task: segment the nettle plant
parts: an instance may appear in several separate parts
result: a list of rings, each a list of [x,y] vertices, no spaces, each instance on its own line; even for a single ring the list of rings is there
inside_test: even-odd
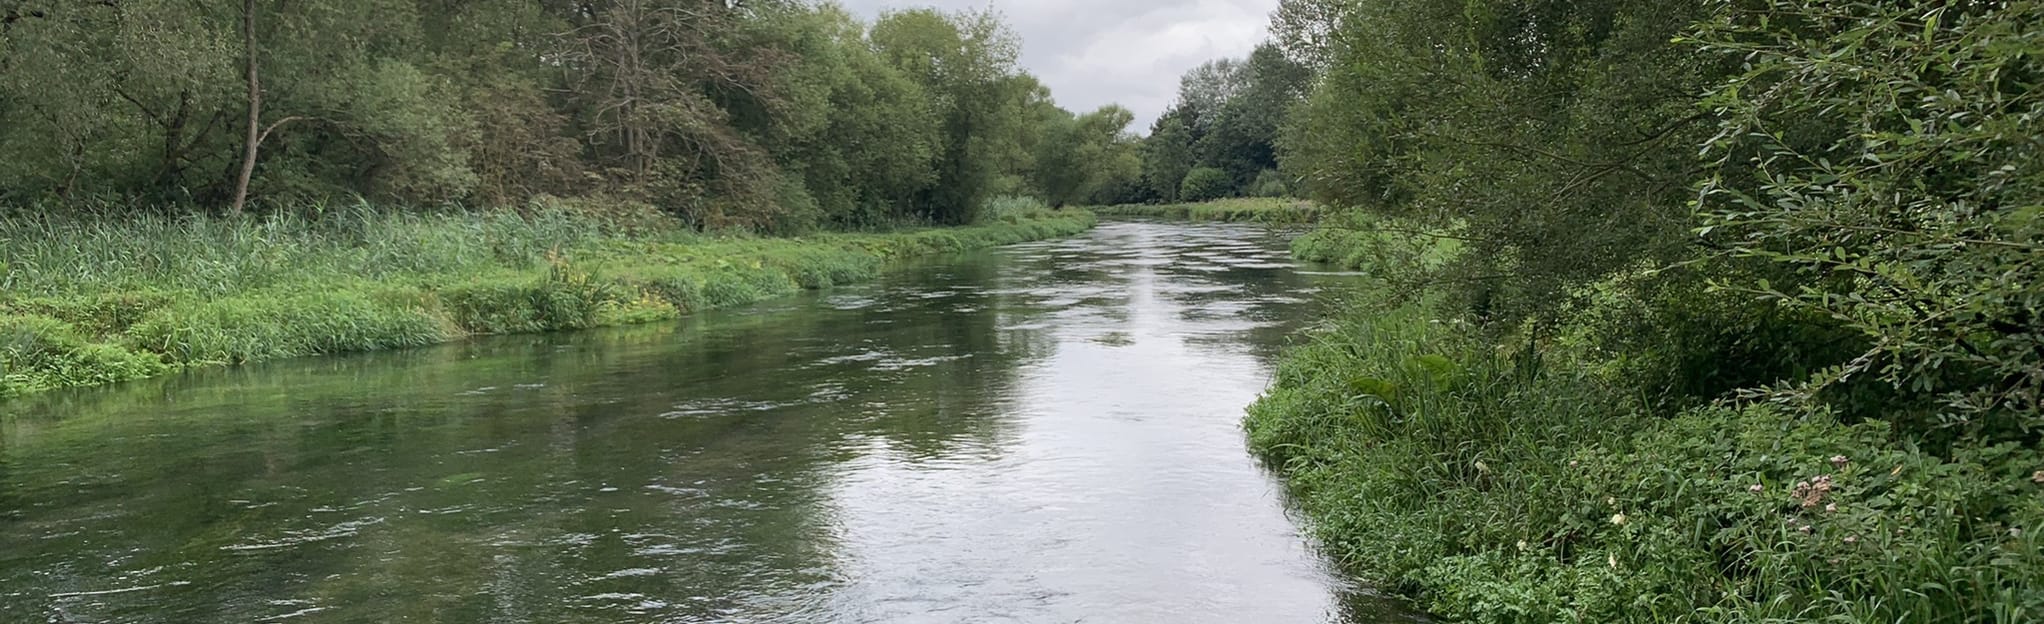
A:
[[[1699,199],[1704,242],[1728,255],[1772,260],[1787,279],[1717,283],[1716,287],[1827,315],[1870,338],[1871,348],[1858,357],[1805,379],[1754,393],[1780,401],[1820,401],[1881,410],[1879,416],[1954,440],[2037,442],[2044,427],[2044,144],[2044,29],[2044,2],[1835,2],[1812,0],[1742,0],[1725,3],[1686,40],[1743,64],[1743,72],[1717,86],[1704,101],[1723,119],[1720,133],[1704,149],[1718,170],[1702,187]]]

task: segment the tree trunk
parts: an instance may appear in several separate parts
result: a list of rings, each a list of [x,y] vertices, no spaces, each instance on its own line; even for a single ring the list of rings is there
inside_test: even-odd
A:
[[[255,32],[255,0],[244,0],[243,32],[246,72],[248,113],[242,165],[237,180],[230,210],[231,215],[239,215],[243,213],[250,183],[259,149],[262,96],[257,64]]]

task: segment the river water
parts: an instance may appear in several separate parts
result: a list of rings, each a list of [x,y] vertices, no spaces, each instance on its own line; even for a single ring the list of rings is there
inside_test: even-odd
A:
[[[911,266],[880,281],[657,326],[481,340],[431,349],[269,363],[0,403],[0,569],[0,622],[893,623],[1369,623],[1407,621],[1399,606],[1347,585],[1307,545],[1274,480],[1243,450],[1241,411],[1269,383],[1274,355],[1312,318],[1321,293],[1345,278],[1299,270],[1286,259],[1282,236],[1251,225],[1111,222],[1080,238],[1023,245]]]

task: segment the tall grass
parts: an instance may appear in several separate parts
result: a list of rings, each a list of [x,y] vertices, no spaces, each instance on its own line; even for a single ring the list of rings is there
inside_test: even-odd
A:
[[[710,236],[646,215],[539,209],[524,213],[395,213],[358,206],[343,210],[235,219],[184,217],[63,218],[17,214],[0,220],[0,396],[150,376],[183,367],[432,344],[471,335],[558,330],[654,321],[693,311],[738,304],[872,277],[894,259],[1074,234],[1093,225],[1089,213],[1018,212],[982,226],[867,234],[829,234],[795,239]]]
[[[385,211],[359,204],[337,209],[233,219],[146,213],[128,216],[51,216],[30,212],[0,217],[0,287],[7,297],[51,296],[130,289],[160,289],[202,294],[222,294],[277,285],[346,278],[380,279],[503,268],[530,268],[543,263],[545,252],[628,235],[612,221],[560,210],[466,213]],[[664,231],[630,233],[634,236],[695,238],[677,223]]]

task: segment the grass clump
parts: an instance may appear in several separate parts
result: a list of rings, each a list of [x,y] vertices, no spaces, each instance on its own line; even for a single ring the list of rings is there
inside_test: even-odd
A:
[[[54,388],[108,383],[148,377],[164,372],[166,367],[159,358],[147,353],[139,353],[119,345],[96,343],[85,337],[76,327],[59,319],[35,315],[0,315],[0,399]]]
[[[158,218],[68,220],[36,216],[0,217],[0,284],[0,397],[141,378],[191,366],[234,364],[277,358],[422,346],[483,334],[527,333],[640,323],[872,278],[898,259],[1074,234],[1093,226],[1090,213],[1017,209],[971,227],[783,238],[708,236],[634,208],[597,213],[539,209],[529,213],[395,214],[359,208],[335,213],[236,219]]]

